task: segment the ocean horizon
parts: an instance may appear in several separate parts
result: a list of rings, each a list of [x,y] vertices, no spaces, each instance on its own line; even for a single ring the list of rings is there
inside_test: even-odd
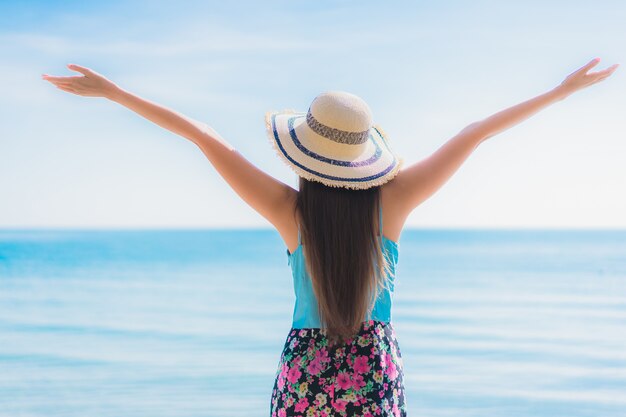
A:
[[[134,416],[269,416],[271,393],[280,355],[290,328],[295,298],[284,242],[274,229],[0,229],[0,417]],[[404,363],[404,376],[408,416],[521,417],[626,417],[626,230],[588,229],[405,229],[400,239],[392,318]]]

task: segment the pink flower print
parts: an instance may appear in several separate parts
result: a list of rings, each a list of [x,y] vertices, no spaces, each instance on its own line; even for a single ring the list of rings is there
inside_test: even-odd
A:
[[[330,384],[326,386],[322,389],[328,393],[329,397],[334,397],[334,385]]]
[[[325,362],[329,360],[328,353],[329,352],[325,349],[320,349],[322,350],[317,350],[315,354],[315,359],[319,359],[321,362]]]
[[[307,335],[307,331],[303,329],[304,330],[300,330],[299,332],[299,336],[303,337]]]
[[[296,367],[295,366],[290,369],[289,368],[287,379],[290,383],[296,383],[302,374],[300,370]]]
[[[392,362],[391,362],[385,372],[391,380],[395,380],[398,374],[396,365]]]
[[[373,417],[373,415],[368,411],[364,413],[363,416],[364,417]]]
[[[332,404],[333,408],[337,411],[345,411],[347,403],[346,401],[339,399],[337,400],[332,400]]]
[[[361,389],[365,384],[363,376],[359,374],[353,374],[353,379],[352,384],[353,386],[357,391]]]
[[[369,372],[370,368],[370,365],[368,365],[368,357],[363,355],[359,356],[355,359],[353,369],[354,367],[354,371],[360,374]]]
[[[308,399],[305,397],[306,398],[301,398],[295,406],[294,411],[297,412],[304,412],[309,405]]]
[[[295,367],[299,367],[301,363],[302,359],[302,357],[300,356],[296,356],[291,360],[291,364]]]
[[[397,404],[395,403],[394,402],[392,409],[392,410],[394,417],[399,417],[400,415],[400,411]]]
[[[316,358],[309,362],[309,363],[307,367],[307,372],[312,375],[318,375],[322,370],[321,363],[320,365],[320,360]]]
[[[384,370],[386,369],[388,365],[387,356],[386,354],[382,354],[380,358],[380,364],[382,369]]]
[[[278,389],[282,391],[284,387],[285,383],[285,379],[284,376],[280,375],[278,378],[277,385]]]
[[[337,376],[336,382],[340,389],[345,390],[349,389],[352,385],[352,380],[351,382],[350,375],[346,372],[339,372]]]
[[[283,408],[278,411],[278,417],[286,417],[286,410]]]
[[[279,372],[277,378],[277,384],[279,389],[282,390],[284,386],[285,379],[287,372],[287,368],[286,364],[282,364]]]

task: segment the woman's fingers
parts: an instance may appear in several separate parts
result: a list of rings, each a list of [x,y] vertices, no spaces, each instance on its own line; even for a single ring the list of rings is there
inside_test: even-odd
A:
[[[55,86],[55,87],[64,91],[71,92],[76,94],[80,94],[78,88],[78,87],[73,80],[65,80],[67,79],[58,80],[50,78],[46,78],[47,82],[48,81]]]
[[[595,77],[595,81],[603,80],[611,75],[619,65],[620,64],[615,64],[610,67],[604,70],[593,73],[592,73],[586,75],[591,76]]]
[[[66,85],[70,85],[74,84],[74,81],[70,80],[47,80],[54,84]]]
[[[617,67],[618,66],[614,66],[611,71],[605,72],[607,71],[603,71],[600,76],[597,77],[593,80],[592,84],[595,83],[602,81],[609,77]]]
[[[604,75],[600,77],[599,78],[598,80],[600,81],[605,79],[607,78],[612,74],[610,73],[605,75]]]
[[[54,76],[48,75],[44,77],[44,78],[52,80],[65,80],[75,77],[73,76]]]
[[[605,75],[609,75],[620,65],[618,64],[613,64],[613,65],[604,70],[597,72],[600,74]]]
[[[578,71],[582,71],[586,73],[589,69],[596,65],[600,60],[600,58],[594,58],[588,63],[579,69]]]
[[[52,83],[55,87],[62,88],[60,87],[75,89],[75,86],[70,82],[56,81],[52,82],[51,80],[51,85]]]
[[[79,72],[84,75],[76,76],[51,76],[47,74],[42,74],[42,78],[50,82],[58,87],[64,87],[72,89],[76,93],[83,96],[105,97],[108,90],[115,86],[110,80],[96,72],[88,68],[74,64],[66,64],[69,69]]]
[[[83,88],[83,80],[86,78],[82,76],[68,77],[52,77],[48,76],[43,78],[48,81],[54,85],[58,87],[65,87],[71,89],[75,92],[81,91],[79,90]]]
[[[75,88],[79,85],[80,80],[77,78],[85,78],[83,77],[45,77],[47,78],[43,78],[56,86],[62,86],[66,87]]]
[[[591,73],[586,74],[588,75],[593,76],[601,76],[609,74],[620,64],[615,64],[603,70]]]
[[[82,76],[52,76],[47,74],[43,74],[42,77],[43,78],[47,80],[59,81],[68,80],[73,80],[83,78]]]
[[[56,87],[64,91],[76,94],[78,94],[78,92],[74,89],[69,87],[61,86],[57,85]]]
[[[560,86],[564,89],[573,92],[597,83],[609,77],[615,71],[619,64],[614,64],[604,70],[587,73],[589,69],[597,64],[600,60],[599,58],[595,58],[577,70],[567,76]]]
[[[67,84],[58,83],[54,84],[56,87],[60,87],[76,89],[76,87],[70,84]]]
[[[94,72],[88,68],[84,67],[74,64],[68,64],[67,67],[71,69],[81,73],[85,75],[85,76],[89,76],[94,75]]]

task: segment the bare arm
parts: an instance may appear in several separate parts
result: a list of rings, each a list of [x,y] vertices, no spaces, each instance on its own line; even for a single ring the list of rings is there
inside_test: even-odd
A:
[[[496,113],[484,119],[469,125],[445,143],[430,156],[401,170],[396,177],[394,188],[398,190],[398,198],[404,218],[408,216],[411,211],[442,187],[477,147],[483,141],[527,119],[552,103],[562,100],[576,91],[605,79],[617,68],[618,63],[602,71],[587,74],[588,70],[600,61],[595,59],[584,66],[570,74],[560,85],[549,91],[518,104]]]
[[[197,121],[174,110],[147,99],[143,98],[117,86],[109,89],[104,97],[125,107],[133,111],[146,119],[175,134],[191,141],[197,144],[205,134],[212,129],[205,123]],[[221,144],[231,150],[234,148],[224,141]]]
[[[479,139],[479,143],[506,130],[515,125],[529,118],[541,110],[558,101],[560,101],[567,97],[567,91],[563,91],[563,87],[559,86],[523,102],[500,111],[480,121],[476,122],[474,128]]]
[[[281,222],[291,219],[285,214],[291,209],[290,196],[295,190],[264,172],[249,161],[229,143],[216,131],[205,123],[199,122],[174,111],[142,98],[118,87],[110,94],[109,98],[176,134],[185,138],[196,144],[220,175],[246,203],[278,228]]]
[[[541,110],[555,102],[562,100],[575,92],[598,82],[610,76],[619,64],[615,64],[604,70],[597,72],[587,74],[587,71],[598,63],[600,59],[596,58],[572,73],[559,85],[553,89],[540,95],[494,114],[479,122],[476,128],[484,140],[493,136],[527,119]]]
[[[141,97],[123,89],[96,72],[87,68],[75,65],[69,67],[80,72],[86,76],[59,77],[45,76],[44,78],[65,91],[84,96],[104,97],[124,106],[160,126],[176,134],[189,140],[198,146],[221,176],[245,202],[276,226],[289,220],[288,216],[291,212],[291,199],[295,190],[264,172],[251,163],[213,129],[206,124],[195,120],[173,110]]]

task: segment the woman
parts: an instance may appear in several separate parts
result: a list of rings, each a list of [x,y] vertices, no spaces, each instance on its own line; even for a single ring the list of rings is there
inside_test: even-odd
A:
[[[401,229],[410,213],[439,189],[483,141],[521,122],[545,107],[610,76],[618,65],[593,73],[587,72],[600,61],[594,59],[565,78],[561,84],[547,92],[467,126],[427,158],[402,169],[403,161],[393,153],[383,129],[372,123],[371,111],[362,99],[350,93],[335,91],[322,93],[314,99],[307,112],[286,111],[266,113],[265,121],[268,137],[279,158],[300,176],[298,191],[266,174],[244,158],[212,128],[126,91],[93,70],[76,65],[67,65],[83,76],[56,77],[44,74],[43,78],[62,90],[82,96],[104,97],[116,102],[197,145],[220,174],[241,198],[275,226],[285,241],[288,263],[291,267],[296,295],[292,328],[288,334],[278,366],[270,404],[272,417],[301,416],[403,416],[407,414],[401,354],[391,320],[392,295]]]

